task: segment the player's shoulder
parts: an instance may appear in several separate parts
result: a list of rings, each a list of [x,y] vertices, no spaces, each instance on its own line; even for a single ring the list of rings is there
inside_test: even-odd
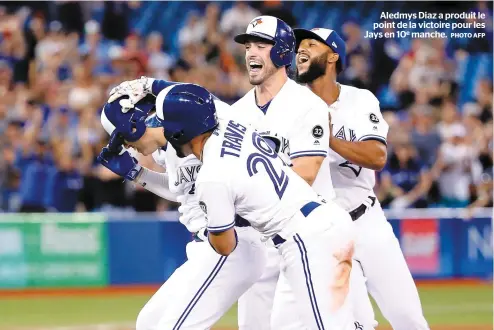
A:
[[[240,140],[240,132],[246,128],[237,123],[234,118],[229,116],[225,118],[219,118],[219,124],[207,141],[204,147],[202,155],[203,164],[202,168],[207,170],[211,175],[214,173],[224,173],[225,169],[232,165],[232,163],[238,159],[238,150],[242,148],[238,144]],[[238,129],[234,131],[227,131],[227,127],[232,125],[233,125]],[[238,127],[242,127],[241,131]],[[233,132],[233,134],[228,134]]]
[[[298,108],[305,110],[305,112],[314,111],[318,111],[327,112],[328,108],[327,104],[317,95],[313,92],[307,86],[299,84],[296,82],[290,79],[288,83],[289,83],[289,87],[288,91],[292,97],[293,101],[293,105],[297,105]]]
[[[341,93],[340,98],[347,102],[357,103],[364,104],[379,104],[379,102],[375,95],[370,91],[366,89],[363,89],[348,85],[340,84],[341,88]]]
[[[221,174],[226,166],[224,163],[224,159],[220,157],[221,151],[221,138],[217,129],[209,138],[204,147],[202,154],[202,163],[201,167],[200,174],[197,179],[198,182],[202,182],[206,181],[210,182],[215,181],[221,181],[223,176]]]
[[[287,83],[287,90],[294,99],[299,100],[302,102],[318,102],[323,100],[316,95],[316,94],[311,91],[309,87],[300,84],[291,79],[289,79]]]
[[[254,93],[254,88],[253,88],[250,90],[242,97],[230,106],[234,109],[240,108],[244,106],[249,105],[251,104],[254,99],[255,102]]]

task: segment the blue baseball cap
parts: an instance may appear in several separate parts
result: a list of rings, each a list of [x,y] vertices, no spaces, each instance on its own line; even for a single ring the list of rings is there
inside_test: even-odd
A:
[[[334,30],[322,28],[314,28],[310,30],[304,29],[293,29],[296,40],[296,50],[298,50],[300,43],[305,39],[314,39],[319,41],[327,45],[333,52],[337,53],[339,57],[336,68],[338,73],[345,69],[346,61],[346,45],[344,41]]]

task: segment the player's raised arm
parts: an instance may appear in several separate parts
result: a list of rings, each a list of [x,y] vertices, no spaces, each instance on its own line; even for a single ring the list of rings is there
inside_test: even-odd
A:
[[[163,90],[168,87],[179,83],[142,76],[141,78],[135,80],[129,81],[125,81],[121,83],[110,91],[109,98],[107,102],[111,103],[119,98],[123,96],[127,96],[133,106],[145,97],[150,94],[156,96]]]
[[[301,120],[300,126],[296,127],[297,132],[292,137],[290,141],[290,158],[292,162],[292,169],[307,182],[312,185],[315,180],[324,159],[327,155],[327,151],[329,147],[329,125],[327,108],[322,101],[312,108]]]

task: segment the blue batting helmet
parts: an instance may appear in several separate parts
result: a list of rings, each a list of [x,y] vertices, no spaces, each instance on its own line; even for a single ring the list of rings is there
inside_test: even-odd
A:
[[[156,109],[157,117],[164,129],[164,135],[167,140],[174,148],[180,157],[180,146],[190,142],[193,138],[198,136],[217,127],[218,123],[214,101],[214,96],[206,89],[198,85],[186,83],[169,86],[160,92],[156,99]]]
[[[329,29],[321,28],[314,28],[310,30],[302,29],[294,29],[294,33],[296,38],[296,51],[303,39],[314,39],[319,41],[327,45],[331,50],[339,55],[338,61],[336,62],[336,66],[337,74],[344,70],[346,63],[346,45],[342,38],[333,30]]]
[[[109,135],[116,134],[120,134],[122,138],[129,142],[134,142],[138,140],[143,136],[146,129],[146,119],[148,115],[155,107],[155,99],[153,95],[148,95],[136,104],[133,108],[126,110],[126,105],[129,105],[128,96],[123,96],[110,103],[105,104],[101,113],[101,123],[105,130]]]
[[[247,28],[246,33],[235,36],[234,41],[244,45],[250,38],[255,37],[264,39],[274,43],[274,45],[270,53],[270,57],[273,63],[277,67],[290,66],[293,61],[295,54],[295,37],[291,27],[282,20],[272,16],[260,16],[253,19],[249,24]]]

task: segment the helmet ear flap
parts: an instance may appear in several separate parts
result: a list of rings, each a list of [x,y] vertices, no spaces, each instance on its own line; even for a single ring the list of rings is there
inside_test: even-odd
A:
[[[275,38],[274,37],[275,44],[272,49],[270,54],[273,63],[276,67],[289,66],[292,64],[294,58],[295,52],[295,46],[296,42],[295,37],[291,28],[283,21],[278,19],[278,25]]]

